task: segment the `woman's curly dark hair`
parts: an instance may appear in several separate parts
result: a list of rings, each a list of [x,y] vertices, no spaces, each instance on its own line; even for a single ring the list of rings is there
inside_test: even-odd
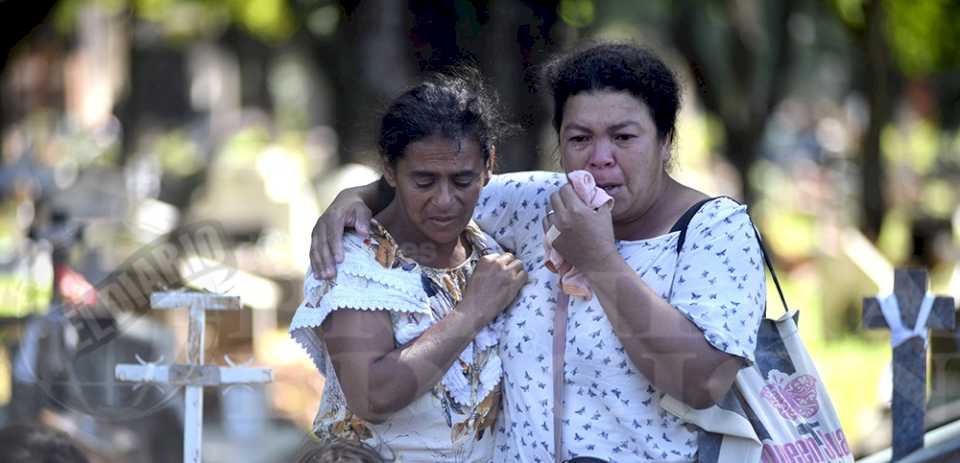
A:
[[[564,106],[569,98],[581,93],[602,90],[627,91],[647,105],[656,126],[659,139],[664,140],[672,139],[675,133],[676,120],[680,105],[680,88],[674,73],[658,56],[648,49],[625,43],[603,43],[584,48],[556,58],[544,66],[543,79],[553,98],[553,126],[558,133],[562,124]]]
[[[512,130],[512,126],[503,119],[496,95],[485,87],[478,70],[468,67],[460,67],[433,76],[404,92],[393,101],[381,119],[379,138],[380,155],[392,165],[404,155],[404,151],[409,144],[433,135],[439,135],[455,140],[473,137],[483,149],[484,162],[489,161],[498,140]]]

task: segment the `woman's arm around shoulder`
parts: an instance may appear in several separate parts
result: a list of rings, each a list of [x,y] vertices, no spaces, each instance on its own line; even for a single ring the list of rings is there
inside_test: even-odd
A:
[[[548,199],[550,194],[567,182],[563,173],[543,171],[525,171],[494,175],[484,188],[474,211],[473,218],[481,228],[503,246],[514,251],[519,255],[523,254],[520,248],[525,244],[535,240],[535,235],[542,233],[541,224],[549,203]]]

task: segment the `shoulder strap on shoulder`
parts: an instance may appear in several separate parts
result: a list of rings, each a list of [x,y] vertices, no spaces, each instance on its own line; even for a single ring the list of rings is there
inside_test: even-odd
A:
[[[680,253],[685,240],[685,238],[688,226],[693,217],[700,209],[704,204],[716,198],[707,198],[696,203],[687,210],[684,213],[673,226],[670,231],[671,232],[679,231],[680,233],[677,244],[677,253]]]
[[[671,229],[671,232],[678,231],[680,232],[677,245],[677,253],[680,253],[685,240],[686,232],[689,224],[693,217],[705,203],[718,198],[708,198],[698,202],[689,208],[678,220]],[[789,308],[786,302],[780,283],[773,266],[770,256],[765,247],[758,231],[755,226],[751,224],[754,229],[756,239],[766,266],[770,273],[776,287],[785,311],[789,313]],[[727,198],[739,204],[739,202],[728,197]]]

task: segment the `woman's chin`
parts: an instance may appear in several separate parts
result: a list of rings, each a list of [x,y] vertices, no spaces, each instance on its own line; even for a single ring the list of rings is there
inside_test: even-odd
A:
[[[428,239],[437,244],[441,245],[455,243],[459,240],[463,227],[455,226],[449,227],[431,227],[425,234]]]
[[[627,211],[625,207],[619,207],[617,202],[611,210],[611,215],[613,222],[617,222],[619,220],[623,219],[626,215]]]

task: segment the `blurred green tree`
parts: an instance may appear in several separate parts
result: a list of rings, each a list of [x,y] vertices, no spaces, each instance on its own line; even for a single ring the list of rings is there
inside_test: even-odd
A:
[[[499,159],[501,170],[508,171],[537,168],[541,149],[536,130],[544,125],[546,110],[542,99],[536,94],[537,67],[548,54],[558,48],[564,29],[557,16],[557,1],[539,0],[508,0],[492,3],[469,0],[426,1],[422,0],[395,1],[373,0],[361,2],[342,0],[335,2],[293,2],[297,18],[306,18],[298,38],[308,45],[320,67],[327,70],[337,99],[335,125],[343,147],[339,156],[342,162],[357,160],[364,145],[368,146],[375,129],[376,113],[372,109],[381,106],[422,73],[442,70],[460,64],[469,64],[480,67],[500,96],[509,116],[530,132],[509,143],[502,144]]]
[[[933,0],[902,1],[898,0],[832,0],[830,5],[857,45],[850,61],[857,79],[853,80],[856,88],[865,94],[869,110],[869,122],[861,144],[861,229],[869,238],[876,239],[888,208],[889,199],[886,195],[886,171],[882,155],[881,136],[884,129],[891,122],[895,104],[902,96],[906,81],[936,80],[935,92],[945,104],[936,105],[935,120],[946,128],[955,127],[960,123],[960,105],[955,103],[960,99],[960,41],[960,4],[951,1]]]
[[[787,93],[796,50],[789,34],[788,21],[804,2],[718,1],[696,2],[689,0],[672,2],[670,30],[673,43],[688,62],[698,84],[701,98],[706,109],[719,117],[724,130],[724,154],[740,174],[743,199],[750,204],[756,196],[755,187],[749,181],[749,172],[760,155],[760,145],[769,117]]]

